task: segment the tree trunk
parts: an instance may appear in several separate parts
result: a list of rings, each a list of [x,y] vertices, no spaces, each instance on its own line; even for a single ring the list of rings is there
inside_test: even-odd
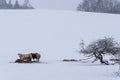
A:
[[[99,53],[99,55],[95,55],[96,59],[101,60],[99,61],[103,64],[109,65],[109,63],[108,62],[103,60],[103,55]]]

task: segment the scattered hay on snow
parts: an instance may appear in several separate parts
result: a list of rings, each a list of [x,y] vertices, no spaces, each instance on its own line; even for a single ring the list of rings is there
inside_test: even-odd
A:
[[[20,59],[17,59],[17,60],[13,62],[8,62],[11,63],[46,63],[44,62],[39,61],[41,62],[38,61],[32,61],[24,60],[24,61]]]
[[[65,59],[61,61],[66,62],[77,62],[82,60],[70,59]]]

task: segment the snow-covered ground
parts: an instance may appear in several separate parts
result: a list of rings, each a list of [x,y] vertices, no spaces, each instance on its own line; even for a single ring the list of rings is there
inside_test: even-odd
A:
[[[105,36],[112,36],[119,41],[120,39],[120,33],[119,28],[120,22],[120,15],[107,14],[91,13],[79,12],[65,11],[43,10],[12,10],[14,11],[8,10],[1,10],[0,13],[0,80],[41,80],[39,79],[46,80],[99,80],[116,80],[120,79],[120,77],[116,77],[115,73],[118,69],[118,65],[109,65],[111,66],[102,65],[99,63],[93,63],[87,62],[89,63],[77,62],[62,62],[59,60],[66,59],[82,59],[85,57],[81,57],[77,52],[77,51],[79,47],[80,40],[83,39],[88,43],[93,40],[104,37]],[[40,52],[42,56],[40,64],[20,64],[10,63],[8,62],[13,62],[18,58],[17,54],[20,53],[29,53],[31,52]]]

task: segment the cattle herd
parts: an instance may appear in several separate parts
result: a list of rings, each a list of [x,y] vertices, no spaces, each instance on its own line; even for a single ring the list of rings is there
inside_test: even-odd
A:
[[[32,63],[39,62],[39,61],[41,57],[42,56],[38,53],[34,53],[24,54],[19,53],[19,55],[18,53],[19,59],[16,60],[15,63]]]

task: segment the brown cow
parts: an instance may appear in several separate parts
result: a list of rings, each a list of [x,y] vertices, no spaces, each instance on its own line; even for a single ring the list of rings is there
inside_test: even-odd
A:
[[[42,56],[38,53],[30,53],[32,56],[33,61],[35,58],[37,62],[38,60],[39,62],[39,60],[41,57]]]
[[[18,55],[20,59],[20,60],[24,61],[27,60],[28,62],[28,58],[30,62],[32,59],[32,54],[23,54],[19,53]]]

